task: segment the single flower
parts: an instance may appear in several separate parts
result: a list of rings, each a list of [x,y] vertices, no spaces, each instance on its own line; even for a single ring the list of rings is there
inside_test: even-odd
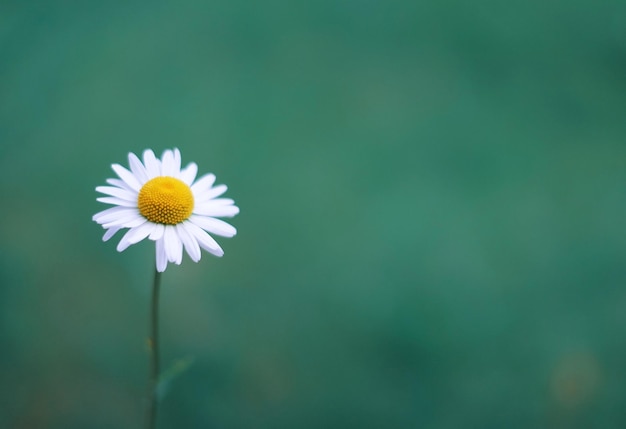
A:
[[[213,174],[207,174],[196,180],[197,164],[191,163],[181,170],[181,156],[178,149],[164,151],[160,161],[150,149],[143,152],[143,163],[133,152],[128,155],[130,170],[113,163],[112,168],[119,178],[106,179],[109,186],[100,186],[95,189],[106,196],[96,200],[114,206],[94,215],[93,220],[107,229],[102,240],[107,241],[121,229],[128,228],[116,248],[120,252],[146,238],[155,242],[157,271],[162,272],[166,269],[168,261],[179,265],[182,260],[183,247],[193,261],[198,262],[201,257],[201,248],[220,258],[225,253],[209,233],[229,238],[236,234],[236,228],[216,217],[232,217],[240,212],[232,199],[219,198],[227,189],[226,185],[213,186],[216,178]]]

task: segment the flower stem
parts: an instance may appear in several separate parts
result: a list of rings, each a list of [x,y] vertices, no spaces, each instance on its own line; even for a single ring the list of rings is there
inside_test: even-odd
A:
[[[161,278],[161,273],[155,270],[154,280],[152,292],[151,312],[150,321],[150,336],[148,340],[150,355],[150,376],[148,396],[148,409],[146,423],[146,429],[154,429],[156,424],[157,407],[158,399],[159,360],[158,324],[159,291]]]

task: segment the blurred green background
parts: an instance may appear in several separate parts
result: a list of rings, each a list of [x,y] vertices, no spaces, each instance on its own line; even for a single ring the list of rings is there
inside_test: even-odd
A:
[[[2,2],[0,6],[0,333],[0,428],[137,428],[142,424],[149,363],[145,343],[154,256],[153,244],[144,242],[117,254],[116,239],[102,244],[102,230],[90,217],[102,208],[94,188],[113,175],[110,163],[126,163],[126,153],[179,147],[185,163],[196,161],[201,173],[214,172],[240,207],[237,237],[219,240],[227,254],[220,260],[205,253],[200,264],[170,265],[164,275],[161,312],[164,368],[189,357],[194,363],[172,383],[158,415],[160,428],[626,428],[626,4],[622,1],[428,1],[325,0],[252,2],[221,0],[170,2]]]

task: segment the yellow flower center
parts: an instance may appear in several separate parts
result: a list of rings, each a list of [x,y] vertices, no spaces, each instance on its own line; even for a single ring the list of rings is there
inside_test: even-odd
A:
[[[145,183],[141,189],[138,196],[138,207],[140,212],[145,218],[154,223],[173,225],[180,223],[187,219],[192,213],[194,205],[194,200],[193,195],[189,186],[180,180],[172,177],[165,176],[161,176],[152,179]]]

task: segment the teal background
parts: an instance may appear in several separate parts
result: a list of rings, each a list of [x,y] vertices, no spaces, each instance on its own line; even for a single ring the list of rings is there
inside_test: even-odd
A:
[[[117,254],[118,237],[105,244],[91,216],[102,209],[94,188],[113,176],[110,163],[127,164],[126,153],[179,147],[185,163],[195,161],[201,173],[214,172],[240,207],[237,237],[220,240],[226,256],[168,267],[163,279],[161,314],[164,367],[188,358],[194,362],[171,383],[158,414],[160,428],[624,428],[626,421],[626,4],[622,1],[345,1],[221,1],[165,2],[1,2],[0,15],[0,428],[134,428],[142,426],[148,367],[146,341],[154,246],[146,241]]]

